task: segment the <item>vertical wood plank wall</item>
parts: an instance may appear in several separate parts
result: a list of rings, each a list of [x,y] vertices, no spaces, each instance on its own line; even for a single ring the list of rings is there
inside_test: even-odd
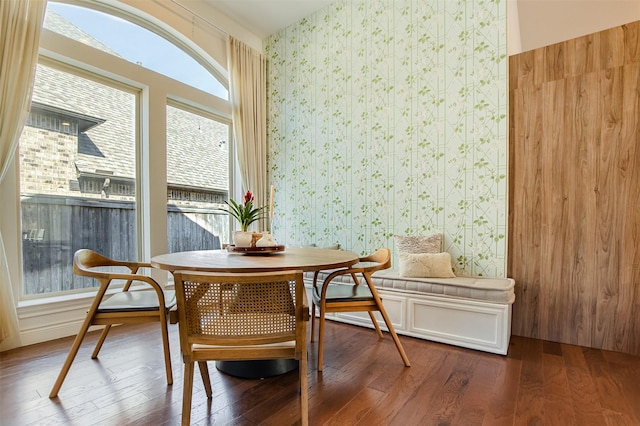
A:
[[[640,21],[527,52],[510,57],[509,226],[508,274],[516,280],[516,298],[513,314],[512,333],[517,335],[635,354],[640,354]]]

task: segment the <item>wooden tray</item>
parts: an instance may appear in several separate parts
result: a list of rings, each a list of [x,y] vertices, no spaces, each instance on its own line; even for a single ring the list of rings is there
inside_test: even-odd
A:
[[[262,247],[237,247],[234,245],[228,245],[227,248],[228,251],[234,253],[240,253],[248,255],[266,255],[274,253],[282,252],[285,250],[285,246],[281,245]]]

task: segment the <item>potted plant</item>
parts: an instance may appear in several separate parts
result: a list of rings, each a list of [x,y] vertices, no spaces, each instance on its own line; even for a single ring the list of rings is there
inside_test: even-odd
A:
[[[242,230],[234,232],[234,244],[238,247],[249,247],[251,244],[252,236],[252,232],[248,232],[249,226],[254,222],[262,218],[265,206],[259,207],[254,207],[253,203],[254,199],[253,195],[251,191],[247,191],[244,196],[242,205],[231,199],[225,202],[228,206],[227,214],[229,214],[237,220]]]

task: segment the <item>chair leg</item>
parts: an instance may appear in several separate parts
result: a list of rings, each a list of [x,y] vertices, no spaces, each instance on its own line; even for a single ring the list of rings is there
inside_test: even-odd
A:
[[[389,317],[383,305],[382,301],[373,284],[370,279],[370,275],[364,274],[365,280],[370,289],[376,303],[377,307],[381,314],[390,334],[392,337],[398,351],[406,367],[410,367],[410,363],[401,343],[397,335]]]
[[[103,329],[100,337],[97,343],[91,356],[92,359],[96,359],[101,348],[104,342],[111,327],[111,324],[107,324]]]
[[[406,367],[410,367],[410,363],[408,358],[399,339],[387,314],[381,302],[379,302],[378,305],[381,314],[387,327],[389,332],[391,335],[399,353]]]
[[[383,338],[383,334],[372,311],[368,311],[368,313],[372,322],[379,337],[379,338]]]
[[[173,381],[171,361],[168,332],[167,317],[165,316],[160,318],[162,339],[163,343],[165,366],[166,377],[168,385],[172,385]]]
[[[311,328],[310,341],[313,342],[315,337],[315,315],[316,307],[315,303],[312,303],[311,310]]]
[[[299,361],[299,371],[300,393],[301,421],[302,426],[308,426],[308,393],[307,364],[307,352],[308,351],[304,350]]]
[[[212,399],[212,390],[207,362],[205,361],[198,361],[198,365],[204,386],[206,395],[208,399]]]
[[[324,338],[325,318],[325,313],[323,307],[320,307],[319,323],[318,350],[318,364],[317,369],[320,373],[323,369],[323,354]]]
[[[184,372],[183,393],[182,416],[182,426],[189,426],[190,424],[191,409],[192,403],[192,393],[194,370],[194,364],[191,360],[190,362],[184,362]]]
[[[54,398],[57,396],[60,389],[72,364],[91,323],[91,316],[87,315],[74,341],[67,357],[50,393],[49,398]]]

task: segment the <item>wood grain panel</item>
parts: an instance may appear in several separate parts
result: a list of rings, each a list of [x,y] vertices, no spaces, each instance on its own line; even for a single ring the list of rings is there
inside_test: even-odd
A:
[[[539,335],[538,326],[540,322],[538,316],[540,312],[537,308],[540,291],[540,258],[539,254],[541,241],[541,191],[539,191],[541,177],[540,172],[540,133],[535,131],[535,123],[541,122],[542,106],[543,105],[540,87],[532,86],[514,92],[512,110],[528,110],[529,114],[514,115],[510,120],[513,124],[515,141],[520,142],[518,149],[510,149],[510,167],[523,171],[512,175],[510,186],[510,203],[517,207],[510,209],[511,230],[509,234],[509,247],[517,247],[518,257],[508,256],[508,269],[520,273],[517,289],[518,293],[511,326],[525,335]],[[519,264],[524,258],[527,262],[527,268]],[[525,210],[530,214],[515,214]]]
[[[598,188],[596,203],[596,209],[598,216],[596,227],[598,234],[597,247],[597,265],[596,280],[593,284],[599,287],[596,310],[596,325],[593,344],[596,347],[611,347],[611,340],[614,334],[615,313],[619,300],[618,264],[620,257],[619,247],[616,243],[619,236],[619,217],[624,206],[618,203],[621,182],[617,167],[619,152],[618,148],[621,124],[621,69],[617,67],[599,72],[601,120],[602,124],[596,169],[596,176]]]
[[[639,46],[640,21],[520,54],[510,58],[510,72],[520,74],[510,77],[510,177],[508,274],[517,281],[512,329],[514,334],[554,341],[635,354],[640,354],[640,62]]]
[[[541,324],[556,324],[560,313],[557,309],[561,291],[562,273],[563,262],[556,261],[564,252],[565,239],[555,237],[557,233],[562,231],[560,226],[566,213],[563,193],[563,175],[562,160],[565,147],[560,141],[564,124],[564,115],[560,109],[564,106],[565,93],[564,88],[564,80],[555,80],[542,86],[543,109],[542,120],[541,154],[542,182],[541,188],[542,242],[540,246],[541,268],[542,274],[546,279],[540,281],[540,294],[539,303],[548,308],[541,311],[540,318]],[[547,327],[540,332],[543,339],[552,340],[551,334],[557,331]]]
[[[540,48],[532,51],[533,59],[533,66],[532,71],[534,78],[534,84],[541,84],[547,81],[547,75],[550,73],[546,70],[545,61],[545,48]]]
[[[570,76],[582,75],[596,71],[599,67],[600,60],[599,57],[600,50],[599,46],[600,42],[600,38],[598,33],[566,41],[568,54],[566,55],[568,74]]]
[[[622,27],[624,35],[625,58],[624,61],[625,64],[630,64],[640,62],[640,25],[633,24],[623,25]]]
[[[518,55],[512,56],[510,59],[510,84],[515,89],[522,87],[526,87],[534,83],[535,79],[534,72],[534,51],[529,51]]]
[[[566,138],[581,142],[573,145],[575,156],[571,162],[575,178],[568,192],[575,202],[571,223],[571,243],[567,247],[571,262],[566,263],[567,285],[565,300],[573,302],[562,308],[564,315],[560,323],[573,325],[573,329],[561,328],[564,333],[560,336],[554,336],[554,340],[571,342],[573,334],[575,341],[591,342],[595,318],[592,313],[596,298],[597,288],[588,284],[596,272],[596,254],[593,249],[596,245],[596,223],[597,217],[595,188],[597,184],[596,176],[593,172],[593,165],[597,157],[596,152],[599,133],[598,110],[598,92],[591,89],[597,86],[597,77],[594,72],[582,77],[567,79],[568,91],[573,96],[567,104],[567,117]]]
[[[545,80],[547,82],[561,79],[565,77],[565,50],[567,49],[567,45],[562,43],[551,45],[544,48],[545,76]]]
[[[625,57],[624,53],[625,51],[624,34],[622,26],[600,32],[600,69],[605,69],[619,67],[624,64]]]
[[[616,315],[616,327],[615,346],[623,348],[628,345],[640,345],[640,276],[640,215],[638,211],[640,207],[640,125],[638,117],[640,116],[640,62],[624,65],[624,72],[622,76],[622,119],[620,139],[620,153],[618,165],[621,182],[621,198],[620,203],[632,207],[624,210],[620,225],[621,245],[621,250],[626,260],[619,268],[620,292],[620,302]]]

